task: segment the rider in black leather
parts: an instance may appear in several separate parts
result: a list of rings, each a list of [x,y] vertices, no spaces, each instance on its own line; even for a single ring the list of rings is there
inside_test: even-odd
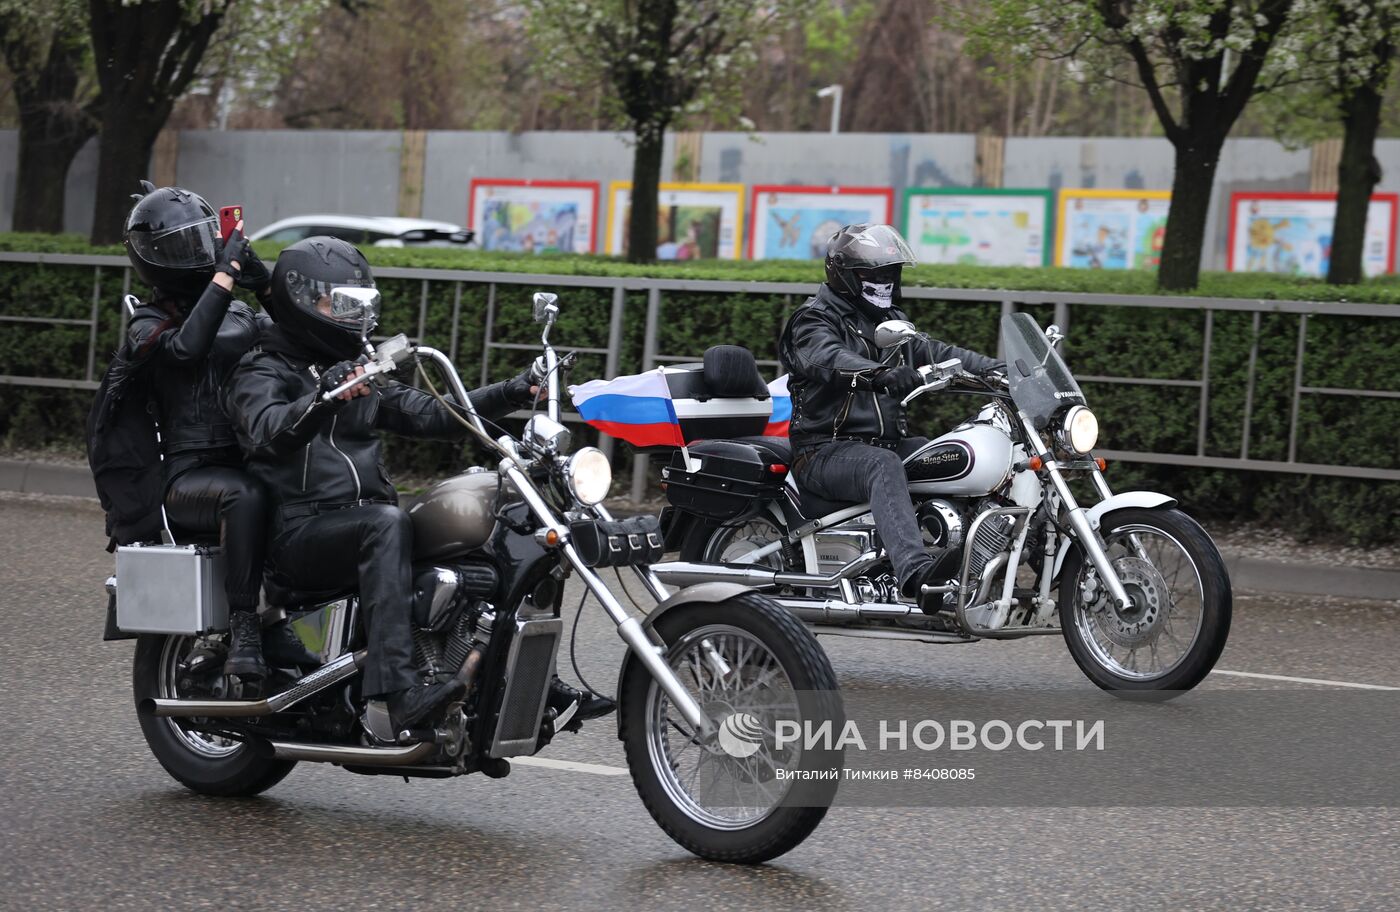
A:
[[[377,321],[378,298],[369,265],[357,248],[337,238],[312,237],[287,247],[280,255],[272,276],[272,312],[277,324],[264,330],[231,378],[227,400],[252,472],[267,486],[275,502],[269,580],[297,591],[357,590],[365,612],[369,651],[363,686],[364,696],[386,700],[396,732],[413,726],[439,705],[462,695],[458,683],[423,686],[413,660],[410,628],[412,529],[384,467],[378,431],[387,430],[413,437],[460,439],[469,433],[456,415],[434,397],[399,382],[360,384],[325,403],[321,395],[362,373],[360,332]],[[471,392],[472,405],[486,418],[500,417],[533,401],[535,391],[528,371],[513,379]]]
[[[800,488],[835,502],[870,502],[878,531],[905,594],[918,598],[926,611],[937,610],[938,598],[921,598],[921,585],[940,583],[954,575],[958,554],[954,549],[926,550],[908,491],[903,460],[928,442],[926,438],[908,436],[908,422],[901,399],[924,382],[916,368],[957,357],[975,375],[1002,369],[1002,363],[978,353],[920,336],[883,352],[876,346],[875,329],[882,321],[907,319],[900,307],[901,268],[916,262],[904,239],[889,225],[850,225],[839,230],[829,242],[825,264],[827,281],[789,320],[779,346],[784,368],[790,373],[789,388],[793,404],[790,435],[795,452],[793,471]]]
[[[184,533],[218,533],[224,555],[232,637],[224,672],[252,678],[265,676],[264,645],[279,664],[316,663],[285,625],[268,633],[266,644],[256,614],[263,571],[268,500],[262,485],[245,472],[235,433],[223,406],[222,389],[228,374],[254,341],[267,318],[233,297],[235,282],[256,292],[268,274],[242,237],[241,226],[221,241],[214,212],[202,197],[179,188],[157,188],[145,181],[127,221],[123,241],[137,275],[154,288],[153,302],[137,307],[129,325],[129,344],[146,371],[154,372],[148,384],[159,420],[166,484],[164,501],[169,524]]]

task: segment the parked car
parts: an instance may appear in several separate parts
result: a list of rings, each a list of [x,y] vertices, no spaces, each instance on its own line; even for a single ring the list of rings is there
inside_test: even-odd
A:
[[[253,233],[249,240],[256,241],[264,240],[290,244],[310,236],[325,235],[340,238],[358,245],[389,247],[466,247],[472,242],[475,232],[452,223],[409,218],[324,214],[315,214],[282,219]]]

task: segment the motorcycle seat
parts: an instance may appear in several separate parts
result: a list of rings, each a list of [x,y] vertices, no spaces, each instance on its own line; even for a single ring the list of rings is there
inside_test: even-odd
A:
[[[793,454],[791,443],[787,437],[762,436],[732,438],[732,442],[752,446],[759,450],[775,463],[791,466]]]
[[[297,608],[301,606],[310,606],[338,600],[356,594],[353,588],[347,588],[324,590],[303,590],[288,585],[272,576],[264,578],[263,589],[268,605],[283,608]]]
[[[798,507],[799,511],[805,519],[812,520],[820,518],[842,509],[857,505],[858,501],[831,501],[817,495],[804,487],[798,482],[796,487],[798,495]]]

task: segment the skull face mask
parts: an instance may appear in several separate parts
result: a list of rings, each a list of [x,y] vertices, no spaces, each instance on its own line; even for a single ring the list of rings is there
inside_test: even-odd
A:
[[[888,309],[893,305],[894,282],[876,283],[868,281],[862,281],[862,298],[879,309]]]

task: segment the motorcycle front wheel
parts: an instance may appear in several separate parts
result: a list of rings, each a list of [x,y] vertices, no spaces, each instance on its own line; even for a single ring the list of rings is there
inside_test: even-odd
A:
[[[171,776],[191,790],[206,795],[226,797],[245,797],[258,794],[274,786],[289,774],[296,762],[259,756],[245,743],[195,730],[181,719],[138,714],[139,723],[148,745],[156,759]],[[133,693],[137,707],[146,699],[171,699],[188,698],[196,695],[182,691],[180,666],[196,642],[190,637],[146,634],[138,637],[133,666]],[[200,693],[201,698],[221,695]]]
[[[1101,531],[1109,558],[1133,603],[1127,610],[1117,608],[1082,549],[1075,548],[1067,558],[1059,579],[1059,611],[1063,634],[1071,655],[1084,673],[1100,687],[1126,697],[1154,694],[1165,699],[1195,687],[1212,669],[1225,646],[1231,622],[1232,596],[1227,569],[1212,540],[1200,525],[1179,509],[1117,509],[1103,517]]]
[[[654,628],[666,645],[665,659],[718,728],[717,735],[705,739],[693,731],[640,661],[631,661],[619,689],[622,739],[635,786],[652,817],[680,846],[705,859],[734,863],[760,863],[782,855],[800,844],[819,825],[835,795],[844,764],[843,751],[823,744],[779,743],[779,722],[792,722],[803,732],[829,722],[833,732],[841,732],[844,717],[834,672],[814,637],[782,608],[758,594],[744,594],[720,602],[681,605],[659,616]]]

